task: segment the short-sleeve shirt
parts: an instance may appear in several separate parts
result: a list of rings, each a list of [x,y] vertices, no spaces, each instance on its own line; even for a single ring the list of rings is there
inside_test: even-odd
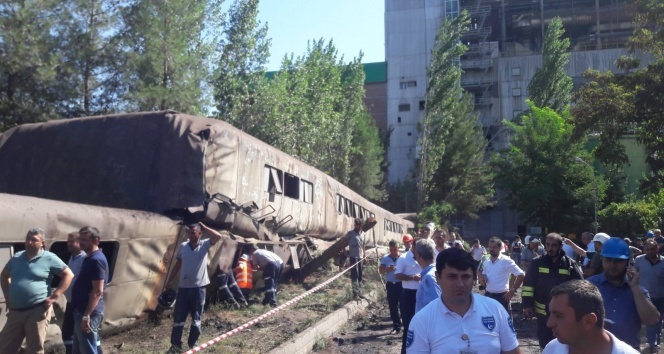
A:
[[[471,254],[472,256],[475,261],[481,261],[483,255],[484,255],[487,253],[485,248],[482,246],[481,246],[477,248],[471,248]]]
[[[261,249],[257,249],[252,255],[251,257],[253,265],[258,266],[264,269],[270,263],[282,264],[283,262],[279,256],[272,252],[267,250]]]
[[[364,233],[360,232],[359,234],[356,230],[351,230],[344,236],[348,242],[349,252],[349,257],[362,258],[363,256],[363,250],[362,248],[364,244]]]
[[[389,265],[393,265],[396,267],[397,263],[397,262],[400,257],[398,256],[394,258],[389,254],[387,254],[381,258],[381,265],[387,267],[391,266]],[[402,281],[396,279],[396,268],[394,271],[390,271],[388,270],[385,275],[386,281],[391,282],[400,282]]]
[[[610,332],[605,330],[606,333],[611,337],[612,347],[610,354],[640,354],[640,352],[636,350],[627,344],[623,342],[618,339]],[[547,344],[542,353],[543,354],[569,354],[569,346],[565,344],[560,343],[555,337],[552,341]]]
[[[626,281],[619,287],[614,286],[608,282],[604,273],[587,278],[587,280],[596,285],[600,292],[604,301],[605,313],[605,329],[611,332],[619,339],[625,342],[634,348],[639,348],[640,344],[640,332],[642,323],[637,310],[632,290]],[[645,288],[640,287],[646,298],[650,299],[649,293]]]
[[[509,291],[509,285],[510,275],[518,276],[525,275],[524,271],[519,267],[516,264],[511,258],[501,254],[498,257],[495,262],[491,262],[491,258],[484,260],[482,274],[487,275],[487,280],[486,291],[493,293],[501,293]]]
[[[72,292],[73,286],[80,272],[86,254],[84,251],[80,251],[77,255],[72,254],[67,264],[74,276],[68,288],[64,294],[68,302],[71,302],[72,298]]]
[[[108,283],[109,268],[107,260],[101,249],[99,249],[84,257],[79,275],[72,288],[72,302],[74,309],[79,312],[84,313],[88,304],[90,294],[93,290],[92,281],[104,280],[104,290]],[[104,308],[104,300],[103,293],[92,313],[93,314],[103,314]]]
[[[645,255],[641,255],[635,258],[635,267],[639,273],[639,284],[648,290],[652,298],[664,298],[664,257],[658,255],[659,260],[654,265],[647,259]]]
[[[436,280],[435,270],[435,264],[432,264],[423,269],[421,273],[420,272],[421,278],[420,283],[416,295],[416,313],[418,312],[431,302],[441,297],[441,290],[439,285]]]
[[[41,250],[34,258],[28,260],[27,256],[24,251],[19,252],[13,257],[9,261],[6,266],[9,272],[11,280],[9,287],[9,297],[11,301],[11,307],[14,309],[22,309],[29,308],[44,302],[51,293],[50,285],[54,276],[60,273],[68,267],[57,255],[45,250]]]
[[[420,266],[414,258],[412,251],[408,251],[399,258],[397,262],[397,267],[394,274],[401,274],[409,276],[420,274],[422,270]],[[419,281],[411,280],[403,280],[402,285],[403,289],[417,290],[419,286]]]
[[[513,350],[519,346],[511,317],[500,303],[493,299],[473,293],[471,306],[463,317],[448,309],[440,298],[430,303],[412,318],[407,335],[406,346],[408,354],[425,353],[459,353],[461,349],[467,350],[469,342],[461,338],[465,336],[469,338],[470,349],[482,354],[498,354],[502,351],[508,351]]]
[[[207,267],[207,253],[211,246],[210,238],[204,240],[200,240],[197,246],[193,248],[190,246],[189,242],[183,242],[180,246],[176,258],[181,261],[181,265],[179,281],[179,288],[196,288],[205,286],[210,284]]]

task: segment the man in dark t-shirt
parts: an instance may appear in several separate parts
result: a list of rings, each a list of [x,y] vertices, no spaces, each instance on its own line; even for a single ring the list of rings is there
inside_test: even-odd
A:
[[[86,226],[79,231],[79,241],[80,247],[87,255],[83,261],[80,272],[74,284],[72,291],[72,304],[74,308],[74,333],[73,342],[74,352],[89,353],[95,354],[99,353],[97,343],[100,339],[98,331],[103,319],[104,304],[103,293],[108,281],[108,263],[106,258],[99,246],[100,238],[100,231],[94,227]]]

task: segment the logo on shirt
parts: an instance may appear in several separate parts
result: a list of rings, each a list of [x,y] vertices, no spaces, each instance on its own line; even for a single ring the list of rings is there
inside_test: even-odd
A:
[[[413,344],[414,340],[414,331],[412,330],[408,330],[406,341],[406,346],[407,348],[411,346]]]
[[[508,325],[512,332],[515,333],[516,333],[516,331],[513,324],[513,320],[511,316],[509,317],[508,318]]]
[[[487,329],[492,330],[495,328],[495,323],[496,325],[495,319],[493,316],[489,316],[485,317],[483,315],[482,319],[482,323]]]

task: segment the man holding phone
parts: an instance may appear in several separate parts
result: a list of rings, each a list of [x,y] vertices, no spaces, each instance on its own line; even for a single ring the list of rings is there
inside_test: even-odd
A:
[[[402,324],[398,309],[399,307],[399,300],[402,290],[402,284],[401,280],[396,279],[395,273],[397,261],[399,259],[400,255],[397,242],[392,239],[389,243],[389,254],[382,257],[379,269],[380,274],[385,276],[386,283],[385,283],[390,314],[393,324],[392,334],[396,334],[400,333]]]
[[[605,328],[612,333],[619,339],[627,343],[635,349],[640,350],[640,335],[641,325],[655,325],[660,320],[659,312],[650,300],[649,291],[639,285],[639,274],[633,265],[628,264],[631,258],[629,247],[621,238],[613,237],[603,243],[601,254],[602,258],[603,273],[587,278],[590,282],[597,286],[602,296],[606,311]]]

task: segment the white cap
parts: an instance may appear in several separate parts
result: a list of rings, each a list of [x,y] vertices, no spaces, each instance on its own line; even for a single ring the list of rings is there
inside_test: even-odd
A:
[[[610,239],[610,236],[605,233],[597,233],[592,240],[592,242],[599,242],[602,244],[603,244],[608,240]]]
[[[430,230],[432,232],[436,230],[436,227],[434,223],[432,222],[431,222],[426,225]]]
[[[531,236],[530,235],[526,235],[528,236],[525,236],[524,241],[525,244],[528,244],[530,241]]]

